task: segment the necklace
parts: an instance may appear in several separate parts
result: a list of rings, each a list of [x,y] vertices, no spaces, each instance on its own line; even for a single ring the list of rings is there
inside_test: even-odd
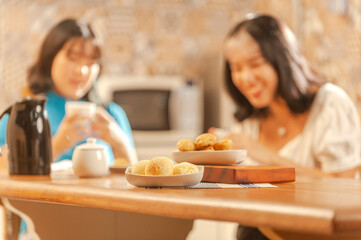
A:
[[[276,130],[276,133],[278,137],[282,137],[282,138],[286,136],[288,132],[286,127],[278,121],[278,119],[274,117],[270,117],[272,118],[267,118],[263,119],[262,123],[269,122],[269,127],[273,129],[272,131]]]
[[[287,134],[287,130],[286,127],[282,126],[277,128],[277,132],[278,136],[283,137]]]

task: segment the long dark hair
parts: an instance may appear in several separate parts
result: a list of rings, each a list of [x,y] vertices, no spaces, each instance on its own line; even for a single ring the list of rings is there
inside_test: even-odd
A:
[[[290,29],[282,22],[269,15],[259,15],[243,21],[236,25],[228,34],[226,40],[236,37],[243,29],[256,41],[260,48],[264,58],[268,61],[275,70],[278,76],[278,86],[276,94],[284,99],[292,113],[303,113],[309,109],[313,101],[317,91],[324,81],[318,74],[312,70],[303,56],[298,47],[294,36]],[[233,83],[231,73],[230,64],[226,59],[225,66],[225,76],[226,88],[230,95],[237,105],[238,109],[234,116],[240,121],[255,114],[261,114],[263,115],[267,113],[267,108],[261,109],[254,108],[247,99],[237,88]]]
[[[95,40],[95,35],[89,24],[71,19],[65,19],[52,28],[47,35],[42,44],[39,53],[37,61],[29,69],[27,78],[29,90],[34,94],[46,93],[48,91],[52,89],[53,85],[51,74],[51,70],[54,58],[62,48],[70,39],[79,38],[83,39],[83,43],[86,39],[91,39]],[[83,98],[90,101],[98,101],[94,88],[93,86]],[[99,65],[100,61],[101,51],[99,46],[95,45],[97,54],[99,58]]]

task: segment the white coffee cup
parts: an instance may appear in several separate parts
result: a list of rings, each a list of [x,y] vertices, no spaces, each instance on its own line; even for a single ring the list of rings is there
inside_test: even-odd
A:
[[[65,109],[66,115],[70,115],[77,114],[81,116],[87,116],[91,117],[95,115],[96,109],[97,107],[95,103],[83,101],[67,101],[65,105]]]
[[[80,145],[76,147],[73,153],[72,159],[73,165],[73,169],[76,176],[83,177],[101,177],[107,175],[109,172],[109,158],[107,152],[107,147],[96,143],[96,138],[88,138],[86,143]]]

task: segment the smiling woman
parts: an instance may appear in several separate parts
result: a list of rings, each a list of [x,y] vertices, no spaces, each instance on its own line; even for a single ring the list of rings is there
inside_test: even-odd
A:
[[[272,16],[264,15],[250,17],[236,25],[230,32],[226,39],[225,46],[226,69],[225,76],[226,85],[229,93],[239,108],[235,115],[239,122],[234,128],[236,132],[226,138],[232,139],[235,144],[234,148],[247,149],[250,157],[254,160],[263,164],[282,165],[291,165],[302,171],[319,175],[340,175],[353,177],[360,163],[360,123],[357,111],[352,101],[342,89],[324,80],[310,67],[298,48],[296,40],[289,28],[282,22]]]
[[[31,95],[35,96],[41,94],[47,97],[46,107],[52,134],[52,145],[53,159],[57,161],[67,159],[71,159],[75,146],[82,144],[88,137],[94,137],[99,144],[107,146],[107,153],[111,164],[115,158],[125,159],[129,164],[137,162],[131,130],[126,114],[121,107],[114,103],[103,106],[97,98],[95,92],[95,83],[100,74],[101,64],[101,49],[90,26],[84,22],[71,19],[65,19],[52,28],[46,37],[40,49],[38,59],[28,71],[28,85]],[[98,104],[94,114],[82,114],[82,111],[76,111],[71,114],[65,112],[65,104],[73,101],[93,102]],[[6,132],[8,116],[0,120],[0,147],[6,143]],[[26,234],[24,221],[22,223],[21,232]]]
[[[96,95],[95,90],[95,84],[101,72],[101,49],[98,44],[97,39],[90,26],[85,22],[72,19],[65,19],[52,28],[45,38],[36,61],[30,68],[28,72],[28,89],[32,95],[45,95],[48,99],[46,105],[52,133],[53,159],[58,160],[71,159],[73,151],[75,146],[85,142],[87,137],[95,137],[99,143],[108,146],[108,151],[110,162],[117,158],[127,159],[128,163],[136,162],[131,130],[127,117],[121,107],[114,103],[104,106]],[[66,114],[65,107],[66,103],[71,101],[85,101],[97,103],[98,106],[94,114],[87,116],[83,114]],[[0,121],[0,146],[5,143],[7,116]]]
[[[360,120],[354,104],[345,92],[340,88],[330,83],[326,83],[309,65],[298,48],[295,37],[285,24],[272,16],[264,15],[253,15],[235,26],[230,32],[226,39],[225,48],[225,78],[227,90],[238,107],[235,117],[239,120],[230,135],[225,137],[232,139],[234,143],[234,149],[247,149],[249,157],[258,164],[273,165],[283,165],[295,167],[297,172],[319,176],[333,176],[356,177],[361,163],[360,152]],[[260,232],[247,228],[239,227],[238,239],[266,239]]]
[[[51,73],[53,80],[53,91],[70,99],[79,100],[90,90],[99,74],[100,68],[99,62],[100,54],[100,49],[94,44],[94,40],[90,39],[75,38],[68,41],[55,57],[53,61],[53,65]]]
[[[263,108],[269,105],[273,101],[275,101],[274,96],[278,85],[277,73],[270,63],[264,57],[258,44],[248,33],[244,32],[243,34],[238,34],[237,37],[232,38],[227,41],[225,55],[229,62],[232,78],[232,82],[237,89],[242,93],[255,108]],[[238,50],[240,46],[242,51]],[[259,78],[259,82],[255,80]],[[246,45],[247,47],[241,47]]]

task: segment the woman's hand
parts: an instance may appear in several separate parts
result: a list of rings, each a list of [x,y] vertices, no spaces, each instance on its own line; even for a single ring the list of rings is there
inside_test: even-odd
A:
[[[231,139],[233,143],[233,148],[236,149],[246,149],[248,150],[252,145],[252,147],[257,143],[251,139],[248,135],[237,133],[233,133],[221,128],[218,128],[212,127],[208,129],[208,133],[210,133],[216,136],[218,141],[224,139]]]
[[[90,120],[88,117],[80,116],[76,114],[73,114],[69,116],[66,115],[63,120],[59,126],[57,133],[53,136],[52,141],[53,159],[56,159],[57,156],[73,146],[77,143],[83,140],[88,136],[90,136],[91,131],[90,130]]]
[[[111,124],[116,124],[116,122],[115,121],[105,109],[101,107],[98,107],[96,112],[96,116],[92,120],[91,129],[92,127],[92,136],[98,138],[99,138],[107,142],[111,145],[115,140],[113,139],[110,127]]]
[[[270,162],[267,161],[263,159],[268,159],[264,157],[259,155],[260,150],[261,148],[265,148],[259,143],[253,140],[247,135],[240,133],[233,133],[221,128],[216,128],[212,127],[208,129],[208,133],[212,133],[216,136],[218,140],[224,139],[228,139],[232,140],[233,144],[233,149],[243,149],[247,150],[247,155],[251,157],[254,160],[262,164],[266,164]],[[260,151],[263,152],[265,151]]]
[[[268,149],[258,142],[253,140],[247,135],[240,133],[234,133],[227,131],[223,129],[217,128],[211,127],[213,128],[209,128],[208,133],[211,133],[215,135],[218,139],[219,140],[224,139],[228,139],[232,140],[233,144],[233,149],[243,149],[247,150],[247,155],[253,159],[261,164],[272,164],[271,159],[267,156],[269,156],[271,150]],[[274,154],[276,153],[271,153]]]
[[[126,135],[117,123],[105,109],[101,107],[98,107],[96,115],[96,119],[92,120],[92,136],[103,140],[112,146],[113,153],[115,158],[125,158],[132,164],[136,162],[136,156],[134,150],[129,141]]]
[[[229,133],[223,138],[226,139],[231,139],[233,142],[233,148],[238,149],[245,149],[250,150],[254,148],[256,146],[254,145],[259,145],[258,143],[251,139],[248,135],[242,134],[233,133]]]

